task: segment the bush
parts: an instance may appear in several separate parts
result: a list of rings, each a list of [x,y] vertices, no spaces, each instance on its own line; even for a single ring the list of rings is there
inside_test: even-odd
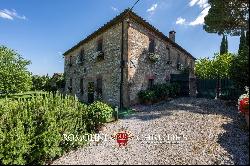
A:
[[[89,104],[88,111],[88,117],[93,120],[90,122],[92,122],[91,126],[95,128],[94,129],[100,125],[109,121],[113,116],[113,108],[109,105],[105,103],[99,101],[95,101],[95,102],[90,105]]]
[[[90,126],[90,122],[96,120],[89,117],[88,108],[86,105],[79,102],[72,96],[63,96],[59,94],[42,94],[24,98],[13,99],[8,98],[0,99],[0,165],[7,164],[43,164],[47,161],[49,161],[56,157],[61,156],[66,151],[85,143],[84,141],[73,141],[63,139],[63,134],[83,135],[87,133],[88,128],[93,128]],[[98,106],[89,108],[93,109],[94,108],[98,110],[104,109],[105,112],[112,111],[104,107],[105,104],[98,103]]]
[[[143,90],[138,93],[138,97],[141,103],[153,102],[157,102],[158,101],[163,100],[169,97],[175,97],[179,95],[180,93],[180,85],[176,83],[170,84],[165,83],[163,84],[158,84],[154,85],[151,89]]]
[[[143,90],[139,92],[138,95],[138,96],[140,100],[140,102],[145,103],[152,101],[156,98],[156,95],[154,90],[144,90],[143,92]]]

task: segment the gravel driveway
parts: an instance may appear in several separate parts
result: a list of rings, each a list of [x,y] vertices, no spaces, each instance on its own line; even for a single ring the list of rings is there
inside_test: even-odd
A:
[[[87,146],[71,152],[54,161],[53,164],[114,164],[204,164],[249,164],[249,133],[246,129],[243,117],[238,113],[236,107],[228,106],[222,101],[197,98],[179,98],[168,102],[163,102],[150,106],[135,106],[134,108],[137,112],[122,119],[117,122],[107,124],[105,130],[100,134],[107,134],[109,139],[98,143],[92,142]],[[135,136],[128,140],[128,146],[119,147],[116,141],[111,138],[114,133],[123,128]]]

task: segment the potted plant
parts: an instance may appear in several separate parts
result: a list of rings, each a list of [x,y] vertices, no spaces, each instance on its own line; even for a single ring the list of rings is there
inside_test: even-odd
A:
[[[239,110],[245,117],[248,128],[249,128],[249,88],[247,87],[245,87],[245,89],[247,93],[245,94],[243,94],[239,97],[238,102],[238,108]]]
[[[159,55],[154,53],[148,53],[148,57],[150,61],[154,63],[159,59]]]

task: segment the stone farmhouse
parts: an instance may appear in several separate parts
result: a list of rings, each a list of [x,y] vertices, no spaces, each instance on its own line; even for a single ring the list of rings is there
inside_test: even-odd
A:
[[[82,101],[91,103],[95,100],[100,99],[113,105],[119,106],[129,106],[138,103],[137,93],[141,90],[146,89],[156,83],[165,83],[170,81],[170,74],[178,74],[185,68],[189,67],[190,79],[194,76],[194,66],[195,58],[188,52],[175,42],[175,31],[169,31],[169,37],[166,36],[142,18],[133,12],[127,9],[76,45],[64,53],[65,63],[64,70],[66,83],[65,85],[66,93],[77,96]],[[195,82],[190,81],[189,86],[190,95],[195,95]]]

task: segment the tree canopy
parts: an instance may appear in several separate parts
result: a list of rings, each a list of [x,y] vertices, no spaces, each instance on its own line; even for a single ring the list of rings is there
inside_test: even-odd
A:
[[[225,53],[227,54],[215,54],[215,55],[212,59],[206,58],[202,58],[197,60],[196,62],[195,69],[195,73],[198,78],[203,79],[219,79],[228,78],[230,77],[230,73],[231,63],[235,55],[234,55],[230,53]]]
[[[239,48],[238,55],[233,59],[230,71],[230,76],[238,86],[239,88],[243,90],[245,86],[248,86],[249,84],[249,32],[246,33],[246,36],[244,32],[242,33],[241,34],[240,43]]]
[[[205,23],[204,27],[205,31],[206,31],[210,33],[217,33],[220,35],[226,33],[224,34],[236,35],[240,35],[242,28],[245,32],[249,30],[249,0],[208,0],[208,4],[209,3],[211,7],[209,10],[208,14],[204,19]]]
[[[31,90],[30,89],[32,85],[31,73],[27,70],[27,67],[31,62],[23,58],[16,52],[15,51],[4,46],[0,46],[0,93],[13,93],[25,91]]]

